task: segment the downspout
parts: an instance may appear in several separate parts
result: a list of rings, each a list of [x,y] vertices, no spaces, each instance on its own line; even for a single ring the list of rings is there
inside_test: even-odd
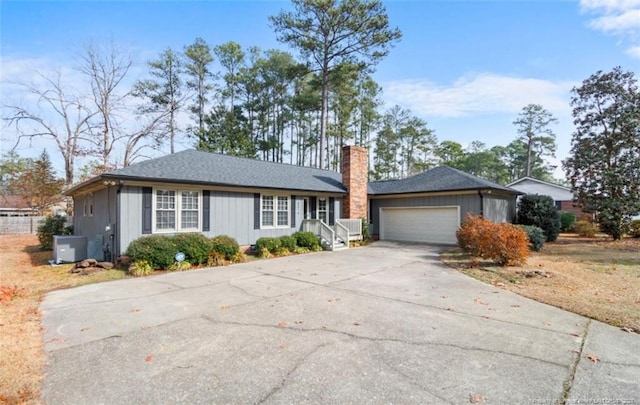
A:
[[[483,197],[482,190],[478,190],[478,194],[480,199],[480,216],[483,217],[484,217],[484,201]]]
[[[118,187],[116,191],[116,202],[115,200],[116,208],[116,221],[115,226],[116,228],[114,236],[113,257],[113,261],[114,265],[118,263],[121,257],[120,246],[120,239],[121,241],[120,232],[121,232],[120,227],[121,223],[120,216],[121,218],[120,206],[119,202],[120,198],[121,190],[123,186],[123,180],[118,180]]]

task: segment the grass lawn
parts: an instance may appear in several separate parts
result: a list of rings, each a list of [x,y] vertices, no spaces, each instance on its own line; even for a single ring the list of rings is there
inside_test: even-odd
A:
[[[52,251],[38,251],[38,241],[36,235],[0,235],[0,256],[2,260],[2,267],[0,271],[0,354],[0,403],[26,403],[35,404],[40,402],[40,388],[44,365],[43,336],[38,307],[45,293],[53,290],[128,277],[123,270],[107,270],[84,276],[68,272],[73,265],[51,267],[46,261],[52,258]]]
[[[494,264],[470,257],[458,250],[445,253],[442,258],[445,263],[474,278],[514,292],[527,297],[631,331],[640,332],[640,239],[627,239],[616,241],[602,237],[593,239],[583,238],[564,233],[555,243],[546,243],[542,251],[533,253],[525,266],[499,267]]]

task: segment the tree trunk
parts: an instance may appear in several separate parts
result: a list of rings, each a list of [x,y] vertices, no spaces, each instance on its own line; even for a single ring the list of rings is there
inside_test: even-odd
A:
[[[319,168],[324,170],[323,152],[324,154],[324,142],[326,135],[326,129],[328,118],[328,91],[329,71],[328,62],[329,61],[325,60],[323,65],[322,74],[322,84],[321,99],[322,105],[321,109],[320,126],[319,153]]]

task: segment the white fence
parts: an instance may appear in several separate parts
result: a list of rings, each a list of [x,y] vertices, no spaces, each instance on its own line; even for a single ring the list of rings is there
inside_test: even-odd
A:
[[[39,225],[39,221],[45,218],[44,216],[35,216],[27,217],[25,216],[21,217],[15,216],[17,217],[0,217],[0,234],[35,234]]]

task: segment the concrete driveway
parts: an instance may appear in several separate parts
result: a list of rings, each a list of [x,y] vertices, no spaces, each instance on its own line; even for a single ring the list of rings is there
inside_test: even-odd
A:
[[[47,361],[42,400],[50,404],[210,403],[433,403],[554,404],[559,403],[640,404],[640,337],[475,281],[438,263],[439,247],[378,242],[369,247],[259,261],[233,266],[97,284],[49,293],[41,304]],[[596,364],[586,357],[591,354],[600,358]]]

